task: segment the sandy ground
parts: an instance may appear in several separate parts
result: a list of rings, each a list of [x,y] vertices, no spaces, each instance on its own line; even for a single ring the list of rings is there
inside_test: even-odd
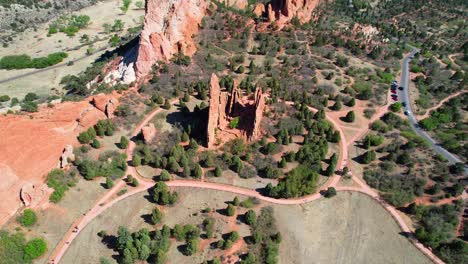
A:
[[[274,205],[278,228],[282,234],[283,238],[280,249],[280,263],[288,264],[293,263],[429,263],[431,262],[405,238],[399,234],[400,230],[394,221],[383,208],[370,198],[361,194],[344,192],[331,199],[323,199],[299,206],[290,206]],[[119,225],[125,225],[132,231],[143,227],[151,228],[140,215],[148,214],[155,205],[148,202],[144,197],[147,193],[141,193],[126,199],[111,208],[98,217],[82,231],[66,253],[61,263],[96,263],[101,256],[111,257],[115,253],[104,245],[96,234],[101,230],[105,230],[110,234],[115,234]],[[171,225],[178,223],[199,223],[203,218],[199,211],[207,207],[219,209],[226,207],[225,201],[233,200],[234,195],[225,192],[197,189],[178,189],[182,199],[175,207],[168,207],[164,208],[165,217],[163,222]],[[206,251],[196,257],[185,257],[176,250],[177,243],[173,243],[168,256],[171,263],[202,263]],[[217,228],[226,232],[226,219],[222,217],[217,219]],[[246,235],[248,230],[246,226],[241,223],[239,231],[242,235]]]
[[[82,35],[87,34],[92,41],[96,38],[101,39],[92,45],[96,50],[107,45],[109,36],[103,32],[103,23],[113,24],[116,19],[122,20],[125,24],[125,28],[121,33],[127,32],[127,28],[137,26],[140,22],[140,17],[144,15],[144,10],[138,10],[131,8],[124,16],[119,8],[121,1],[117,0],[111,0],[100,2],[94,6],[89,7],[76,12],[74,14],[82,14],[90,16],[91,20],[91,25],[86,29],[79,31],[76,36],[71,38],[62,33],[55,34],[47,38],[48,24],[40,26],[37,31],[29,30],[19,34],[18,38],[6,48],[0,48],[0,57],[8,55],[21,54],[26,53],[32,57],[45,56],[53,52],[66,51],[70,56],[63,62],[67,62],[81,57],[85,55],[89,46],[80,44],[80,39]],[[70,66],[66,66],[44,72],[8,82],[0,85],[0,95],[7,94],[11,97],[16,97],[21,98],[29,92],[35,92],[41,95],[49,95],[52,88],[59,88],[59,83],[62,78],[69,74],[77,74],[85,69],[100,56],[104,52],[100,52]],[[34,71],[36,69],[26,69],[22,70],[11,70],[13,71],[0,70],[0,80],[16,76]]]

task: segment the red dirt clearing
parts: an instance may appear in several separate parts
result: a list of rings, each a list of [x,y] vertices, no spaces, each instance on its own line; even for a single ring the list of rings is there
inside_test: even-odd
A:
[[[57,167],[62,152],[67,144],[78,145],[76,137],[82,131],[95,124],[97,120],[106,118],[105,114],[86,101],[81,102],[66,102],[50,108],[42,107],[39,112],[26,115],[14,115],[0,116],[0,198],[0,225],[4,224],[21,206],[20,191],[23,185],[30,183],[39,185],[43,184],[45,176],[51,169]]]

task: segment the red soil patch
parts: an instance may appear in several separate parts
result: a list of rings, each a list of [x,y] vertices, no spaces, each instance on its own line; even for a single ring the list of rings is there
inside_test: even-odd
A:
[[[66,145],[79,145],[76,138],[79,133],[95,124],[98,120],[107,118],[105,114],[92,105],[89,99],[81,102],[66,102],[50,108],[42,106],[39,112],[27,115],[14,115],[0,116],[0,176],[1,180],[0,191],[0,225],[4,224],[21,206],[20,193],[21,188],[27,183],[41,186],[47,173],[58,165],[59,159]]]

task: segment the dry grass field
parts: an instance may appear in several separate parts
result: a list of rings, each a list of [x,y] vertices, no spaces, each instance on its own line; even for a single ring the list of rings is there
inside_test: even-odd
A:
[[[91,20],[91,24],[85,29],[81,30],[73,37],[69,37],[62,33],[57,33],[47,38],[48,28],[48,24],[42,25],[38,27],[37,32],[31,29],[19,34],[17,38],[7,47],[0,47],[0,58],[9,55],[17,55],[25,53],[32,57],[46,56],[51,53],[64,51],[68,53],[68,58],[64,62],[75,60],[85,56],[89,46],[80,42],[80,38],[85,34],[88,35],[90,40],[98,39],[92,46],[97,50],[107,46],[110,35],[104,32],[103,23],[114,24],[114,20],[121,20],[124,24],[124,29],[119,34],[127,32],[128,28],[138,25],[144,13],[143,9],[138,10],[132,7],[124,16],[119,8],[121,1],[117,0],[108,0],[73,13],[77,15],[88,15]],[[40,95],[45,96],[50,95],[53,89],[61,92],[59,85],[62,78],[69,74],[78,74],[84,70],[101,55],[105,52],[101,51],[71,65],[49,70],[19,79],[0,84],[0,95],[7,95],[21,99],[29,92],[34,92]],[[33,72],[36,69],[25,69],[23,70],[0,70],[0,81],[6,79],[16,76]]]
[[[400,230],[395,222],[381,206],[366,196],[355,193],[339,193],[336,197],[329,199],[323,199],[300,206],[281,206],[273,205],[278,227],[283,237],[280,248],[280,263],[289,264],[298,263],[431,263],[428,259],[413,246],[406,238],[399,234]],[[109,258],[117,254],[103,244],[97,234],[100,230],[106,230],[108,234],[116,234],[118,226],[124,225],[133,231],[143,227],[151,228],[141,216],[149,213],[154,206],[144,198],[147,194],[143,193],[131,197],[119,203],[105,212],[84,229],[80,235],[72,244],[65,256],[62,263],[97,263],[101,255]],[[199,212],[206,207],[218,209],[227,207],[225,202],[233,199],[234,195],[227,193],[208,190],[194,189],[177,189],[182,199],[175,207],[167,207],[163,209],[165,216],[163,222],[171,226],[177,223],[200,223],[204,217]],[[186,257],[176,250],[177,243],[173,243],[168,255],[170,263],[200,263],[206,259],[210,259],[210,251],[205,249],[195,257]],[[217,229],[226,232],[228,224],[225,217],[215,213],[217,220]],[[238,227],[242,236],[248,230],[246,225],[241,223]]]

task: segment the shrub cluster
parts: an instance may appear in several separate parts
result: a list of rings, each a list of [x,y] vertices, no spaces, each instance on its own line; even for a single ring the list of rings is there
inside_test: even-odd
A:
[[[33,58],[33,59],[29,56],[25,54],[19,55],[13,55],[2,57],[0,60],[0,69],[13,70],[18,69],[22,69],[33,68],[40,69],[48,67],[57,64],[61,62],[68,57],[68,54],[64,52],[59,52],[50,54],[46,57]]]

